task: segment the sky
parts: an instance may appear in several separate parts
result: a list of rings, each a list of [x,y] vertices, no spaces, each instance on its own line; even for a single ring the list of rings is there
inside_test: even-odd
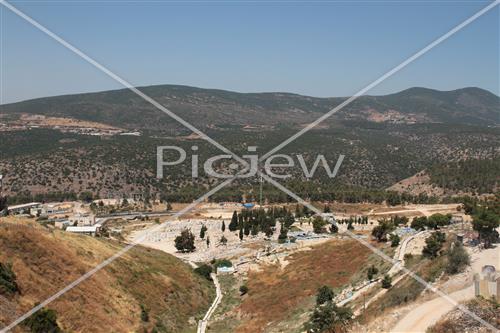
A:
[[[490,1],[272,1],[268,2],[250,1],[53,1],[9,1],[13,5],[135,86],[162,84],[179,84],[244,92],[280,91],[316,96],[350,96],[400,63],[487,5]],[[39,97],[123,88],[118,83],[1,5],[1,30],[1,69],[0,104]],[[492,10],[372,90],[367,94],[376,95],[391,93],[415,86],[444,90],[475,86],[500,94],[499,79],[499,6]]]

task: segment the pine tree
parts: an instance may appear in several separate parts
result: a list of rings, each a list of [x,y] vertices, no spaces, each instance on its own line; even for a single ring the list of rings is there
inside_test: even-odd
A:
[[[204,225],[203,224],[200,230],[200,238],[203,239],[204,239],[206,231],[207,231],[207,227]]]
[[[241,242],[243,239],[243,229],[240,229],[239,232],[239,238]]]
[[[221,231],[224,232],[225,232],[226,226],[225,225],[225,221],[222,221]]]
[[[231,221],[228,227],[230,231],[234,232],[235,231],[238,229],[238,215],[236,211],[234,211],[232,216]]]

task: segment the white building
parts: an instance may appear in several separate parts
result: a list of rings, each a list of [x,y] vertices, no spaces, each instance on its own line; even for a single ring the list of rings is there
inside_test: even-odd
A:
[[[13,215],[24,214],[29,214],[31,209],[41,207],[41,203],[35,202],[31,202],[31,203],[9,206],[8,208],[8,212]]]
[[[97,226],[70,226],[65,229],[67,230],[65,231],[74,233],[85,234],[95,236],[99,231],[100,227],[96,225]]]

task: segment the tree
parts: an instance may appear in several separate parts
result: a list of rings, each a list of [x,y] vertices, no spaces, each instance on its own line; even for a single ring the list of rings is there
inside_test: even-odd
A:
[[[278,237],[278,242],[280,243],[284,243],[286,240],[288,236],[287,235],[288,230],[282,223],[281,226],[280,233]]]
[[[378,269],[373,265],[372,265],[368,268],[367,273],[367,277],[369,281],[373,280],[373,277],[378,274]]]
[[[241,242],[243,240],[244,232],[243,234],[243,229],[240,229],[239,232],[239,238]]]
[[[225,221],[224,220],[222,221],[221,230],[223,232],[225,232],[226,226],[225,225]]]
[[[424,217],[414,217],[412,221],[410,227],[418,231],[422,231],[426,229],[427,223],[427,217],[423,216]]]
[[[334,293],[332,289],[328,286],[324,285],[318,289],[316,299],[316,303],[317,305],[321,305],[327,302],[328,302],[332,301],[334,297]]]
[[[220,239],[220,244],[225,245],[226,245],[228,240],[227,239],[225,236],[222,236]]]
[[[228,226],[229,230],[233,232],[237,230],[238,230],[238,215],[236,211],[234,211],[232,216],[230,224]]]
[[[352,222],[350,220],[348,223],[347,230],[354,230],[354,227]]]
[[[330,207],[327,205],[325,205],[323,211],[325,213],[330,213],[331,211]]]
[[[397,247],[399,245],[400,241],[400,237],[396,234],[392,234],[390,235],[391,247]]]
[[[379,242],[387,241],[387,234],[393,230],[394,230],[394,226],[392,222],[388,220],[384,219],[378,221],[379,225],[378,225],[372,229],[372,236],[374,236],[377,240]]]
[[[172,209],[172,207],[170,203],[168,201],[167,203],[166,210],[169,211],[173,210]]]
[[[493,242],[498,239],[498,233],[496,230],[499,226],[500,217],[492,211],[488,209],[481,209],[478,214],[473,216],[473,229],[478,232],[479,236],[479,240],[484,243],[484,248],[489,248]]]
[[[352,311],[347,307],[338,307],[332,302],[328,302],[321,306],[317,306],[311,316],[306,326],[307,331],[312,333],[335,332],[341,332],[346,331],[346,328],[349,324],[353,316]]]
[[[22,323],[29,328],[31,332],[36,333],[61,333],[63,332],[57,323],[57,313],[51,309],[42,308],[36,312],[28,318]]]
[[[338,226],[335,224],[331,224],[330,228],[330,232],[333,234],[338,233]]]
[[[326,232],[325,226],[328,224],[323,218],[319,216],[315,216],[312,222],[313,226],[313,231],[317,234]]]
[[[204,225],[203,224],[200,230],[200,235],[198,236],[202,239],[204,239],[206,231],[208,230],[206,226]]]
[[[387,289],[391,288],[392,284],[392,279],[387,273],[382,280],[381,284],[382,286],[382,288]]]
[[[470,256],[464,248],[461,243],[455,242],[450,250],[447,254],[447,263],[446,272],[449,274],[456,274],[462,272],[470,263]]]
[[[207,248],[211,247],[210,246],[210,239],[208,235],[206,241]]]
[[[178,251],[183,252],[193,252],[196,248],[194,244],[194,241],[195,237],[190,230],[186,229],[183,229],[180,235],[175,238],[175,246]]]
[[[297,204],[295,207],[295,217],[298,218],[299,218],[303,217],[303,213],[302,210],[301,210],[299,205]]]
[[[436,258],[438,255],[439,251],[440,251],[445,240],[445,234],[441,232],[437,231],[437,232],[432,233],[425,241],[426,244],[422,251],[423,256],[429,258]]]

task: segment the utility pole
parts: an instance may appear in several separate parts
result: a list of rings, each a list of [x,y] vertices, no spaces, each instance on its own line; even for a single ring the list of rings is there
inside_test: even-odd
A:
[[[260,207],[262,207],[262,195],[263,179],[261,174],[260,179],[260,187],[259,202]]]

